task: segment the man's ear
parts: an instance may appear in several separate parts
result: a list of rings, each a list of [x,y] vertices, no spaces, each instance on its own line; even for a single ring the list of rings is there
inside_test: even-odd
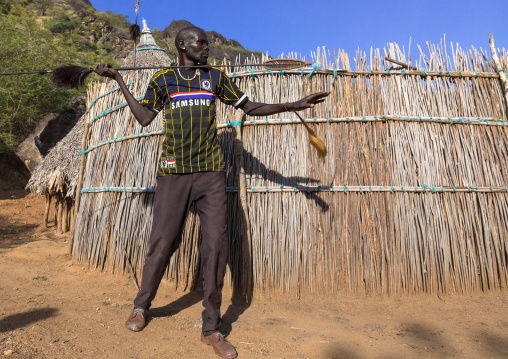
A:
[[[179,41],[179,49],[184,50],[185,50],[185,42],[183,39]]]

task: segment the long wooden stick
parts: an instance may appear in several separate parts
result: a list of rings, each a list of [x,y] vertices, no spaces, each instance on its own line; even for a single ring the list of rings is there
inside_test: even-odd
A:
[[[51,200],[51,196],[48,192],[46,195],[46,203],[44,215],[43,224],[43,228],[45,228],[46,230],[48,223],[48,219],[50,210]]]
[[[415,70],[419,70],[417,68],[405,63],[392,59],[386,56],[383,58],[387,61],[391,62],[409,69]]]
[[[248,67],[264,67],[274,71],[295,69],[311,65],[313,63],[304,61],[292,59],[279,59],[279,64],[275,63],[271,60],[266,61],[263,63],[254,63],[222,65],[183,65],[161,66],[126,67],[115,67],[114,69],[121,71],[141,70],[148,69],[158,69],[181,68],[190,68],[205,69],[215,67],[223,68]],[[38,74],[42,75],[52,73],[56,70],[47,70],[41,69],[41,70],[26,72],[18,72],[0,73],[0,75],[19,75]],[[280,67],[280,66],[284,65],[284,61],[286,66]],[[93,69],[91,66],[89,70]],[[82,68],[86,69],[88,68],[84,67]]]
[[[243,291],[242,296],[248,304],[250,300],[250,291],[252,291],[252,246],[250,232],[250,227],[247,202],[247,192],[243,152],[244,150],[242,136],[242,129],[241,126],[235,129],[235,153],[238,178],[239,200],[241,210],[242,258],[242,289]],[[236,115],[235,121],[242,121],[242,116]]]
[[[506,73],[506,69],[503,69],[503,67],[500,61],[495,47],[493,35],[489,33],[489,43],[492,55],[492,58],[496,66],[497,70],[499,74],[499,78],[504,91],[505,103],[506,103],[507,117],[508,115],[508,78]]]

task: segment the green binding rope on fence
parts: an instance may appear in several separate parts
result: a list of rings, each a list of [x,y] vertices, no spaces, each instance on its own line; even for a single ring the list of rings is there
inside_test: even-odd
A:
[[[160,135],[164,134],[162,129],[158,129],[153,131],[148,131],[140,133],[133,134],[122,137],[116,137],[112,139],[104,140],[104,141],[92,146],[89,146],[86,150],[82,150],[78,151],[78,153],[83,155],[95,149],[105,145],[109,145],[113,142],[114,143],[121,142],[121,141],[150,136],[156,135]]]
[[[247,68],[251,71],[251,74],[253,78],[254,80],[255,78],[255,74],[254,70],[250,67]]]
[[[348,122],[369,122],[379,121],[383,122],[391,120],[394,121],[417,121],[421,123],[429,122],[433,122],[437,119],[440,123],[453,125],[457,124],[470,125],[494,125],[506,127],[506,121],[502,119],[490,118],[490,120],[495,122],[490,124],[487,118],[483,119],[479,118],[461,117],[452,118],[447,116],[446,121],[441,117],[404,116],[396,115],[376,115],[372,116],[364,116],[350,117],[334,118],[330,117],[324,118],[313,117],[315,123]],[[261,124],[268,125],[292,124],[295,120],[291,119],[284,119],[280,118],[276,119],[271,119],[265,118],[261,120],[250,120],[242,124],[245,126]],[[230,127],[235,126],[228,123],[218,124],[218,128]],[[304,117],[305,122],[309,122],[305,119]]]
[[[128,106],[128,104],[126,103],[120,102],[120,104],[119,105],[108,109],[103,111],[101,114],[94,117],[90,120],[90,124],[92,124],[96,121],[105,116],[113,112],[121,109]],[[141,97],[139,97],[135,99],[139,101],[143,99],[143,96],[139,96]]]
[[[154,50],[159,51],[167,52],[166,51],[166,50],[156,47],[155,47],[149,46],[151,47],[136,48],[136,53],[140,51],[143,51],[150,50],[153,56],[154,53]],[[133,53],[133,51],[130,51],[130,53]]]
[[[289,70],[284,70],[286,74],[300,74],[302,78],[305,72],[309,71],[309,75],[317,73],[328,75],[333,75],[340,70],[341,75],[345,75],[356,76],[360,75],[373,76],[390,76],[394,75],[401,76],[439,76],[443,77],[447,76],[452,78],[459,77],[463,78],[468,77],[476,77],[484,76],[499,77],[499,75],[491,72],[465,71],[459,70],[455,70],[453,75],[451,71],[437,70],[439,71],[427,70],[408,70],[404,69],[394,71],[389,69],[381,70],[370,70],[340,69],[331,68],[327,69],[313,69],[315,68],[305,69],[303,67],[299,69],[299,73],[297,69]],[[245,71],[244,72],[236,73],[236,77],[251,76],[251,72]],[[256,75],[269,75],[271,70],[258,70]],[[505,72],[506,70],[502,69],[497,72]]]
[[[312,71],[310,72],[308,76],[309,76],[309,79],[321,64],[321,62],[316,62],[313,67]]]
[[[228,127],[238,126],[242,126],[242,122],[240,119],[239,121],[235,121],[229,122],[227,124]]]
[[[91,193],[114,192],[122,192],[126,193],[129,192],[134,193],[134,192],[138,193],[149,192],[155,192],[156,188],[154,187],[130,187],[124,186],[122,187],[97,187],[83,188],[81,191],[82,194],[87,193]]]
[[[119,90],[120,88],[121,87],[117,86],[112,89],[98,96],[93,100],[90,103],[90,104],[84,114],[87,114],[90,109],[95,105],[96,101],[103,97],[107,96],[107,95]],[[126,84],[128,86],[135,83],[135,81],[131,81]]]

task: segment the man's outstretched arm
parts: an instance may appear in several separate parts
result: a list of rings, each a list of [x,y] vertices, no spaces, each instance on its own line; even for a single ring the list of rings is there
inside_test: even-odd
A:
[[[290,111],[298,111],[303,110],[314,107],[314,105],[319,103],[324,102],[324,98],[328,96],[331,92],[320,92],[308,96],[295,102],[290,102],[283,104],[267,104],[248,101],[241,107],[246,114],[250,116],[266,116],[283,112]]]
[[[114,79],[118,83],[121,90],[124,95],[129,106],[133,114],[137,120],[142,126],[146,126],[150,124],[156,116],[156,113],[155,113],[139,103],[134,97],[128,89],[122,77],[118,71],[112,68],[110,64],[97,64],[93,71],[102,76]]]

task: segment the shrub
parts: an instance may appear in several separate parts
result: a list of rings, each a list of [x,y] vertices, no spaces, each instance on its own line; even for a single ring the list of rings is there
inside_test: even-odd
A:
[[[54,19],[48,21],[48,29],[53,33],[62,33],[71,31],[81,26],[81,22],[77,19],[71,19],[67,14],[63,13],[59,15]]]

